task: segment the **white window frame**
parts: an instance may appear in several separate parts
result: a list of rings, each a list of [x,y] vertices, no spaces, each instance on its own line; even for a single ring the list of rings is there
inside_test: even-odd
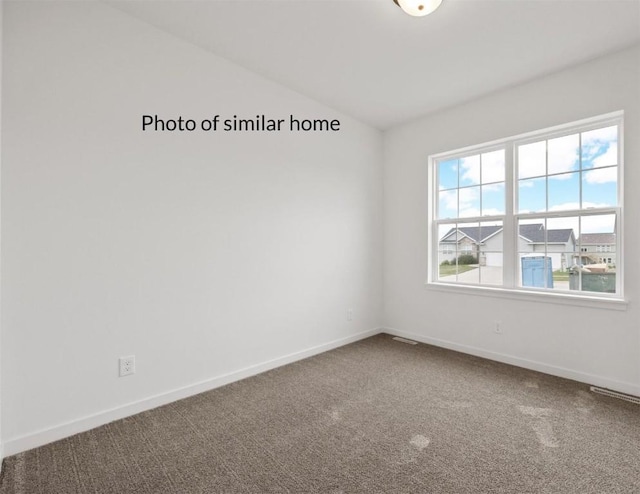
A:
[[[607,114],[465,148],[429,156],[428,161],[429,188],[428,193],[428,254],[426,286],[431,289],[478,294],[485,296],[501,296],[509,298],[532,300],[625,310],[627,305],[624,295],[623,243],[624,227],[623,214],[624,194],[624,118],[624,111],[618,111]],[[618,124],[618,173],[617,190],[618,204],[614,207],[523,214],[517,212],[518,195],[515,154],[518,146],[525,144],[605,127]],[[519,219],[526,219],[597,215],[616,214],[616,294],[580,291],[566,291],[543,288],[518,287],[517,254],[518,223]],[[438,219],[438,162],[470,155],[490,152],[505,148],[505,214],[498,216],[486,216],[449,219]],[[477,223],[499,220],[503,221],[503,285],[482,285],[438,280],[438,249],[439,243],[438,224],[449,223],[459,221]],[[583,252],[582,245],[576,244],[576,252]]]

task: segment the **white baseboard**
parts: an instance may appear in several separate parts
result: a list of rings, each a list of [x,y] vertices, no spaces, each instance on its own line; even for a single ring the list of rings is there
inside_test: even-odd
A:
[[[382,329],[376,328],[287,355],[242,369],[153,396],[131,403],[61,424],[54,427],[42,430],[6,441],[0,447],[6,457],[62,439],[135,414],[145,411],[191,396],[288,364],[343,346],[380,333]]]
[[[614,380],[604,377],[561,367],[490,351],[441,339],[424,336],[392,328],[385,328],[381,331],[385,333],[452,350],[528,369],[563,378],[569,379],[635,396],[640,396],[640,386],[626,382]]]

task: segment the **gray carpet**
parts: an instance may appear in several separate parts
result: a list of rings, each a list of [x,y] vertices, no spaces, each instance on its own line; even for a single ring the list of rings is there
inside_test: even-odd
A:
[[[640,493],[640,406],[591,393],[585,385],[429,346],[398,343],[386,335],[380,335],[286,366],[5,459],[0,494],[13,493],[250,493],[271,492],[374,493]]]

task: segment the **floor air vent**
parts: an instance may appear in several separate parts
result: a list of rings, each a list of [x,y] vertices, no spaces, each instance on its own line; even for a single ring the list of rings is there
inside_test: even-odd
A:
[[[413,345],[415,345],[418,343],[414,341],[400,337],[393,337],[392,339],[397,341]]]
[[[632,403],[640,405],[640,397],[632,396],[602,388],[591,386],[590,389],[592,392],[615,398],[621,399]]]

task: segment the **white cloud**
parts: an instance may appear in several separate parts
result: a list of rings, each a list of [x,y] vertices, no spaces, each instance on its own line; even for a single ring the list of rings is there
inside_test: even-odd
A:
[[[457,190],[449,190],[445,191],[441,191],[439,194],[440,207],[443,207],[448,210],[457,211],[458,203],[458,197]]]
[[[581,209],[600,208],[610,207],[610,204],[602,203],[598,203],[588,202],[584,201],[581,208],[579,202],[568,202],[555,205],[549,208],[550,212],[558,211],[575,210]]]
[[[500,192],[504,191],[504,183],[495,183],[491,184],[483,185],[482,188],[483,192],[495,192],[500,191]]]
[[[483,208],[483,216],[495,216],[502,215],[504,214],[504,210],[492,208]]]
[[[502,182],[505,178],[505,153],[503,149],[482,154],[482,183]]]
[[[461,183],[469,185],[483,183],[502,182],[505,178],[505,160],[504,149],[494,151],[460,159],[460,171]]]
[[[610,207],[610,204],[604,203],[595,203],[591,202],[583,201],[583,209],[597,208],[601,208]]]
[[[520,181],[519,183],[519,187],[522,188],[529,188],[534,187],[534,186],[537,181],[537,179],[532,179],[534,180],[528,180]]]
[[[478,155],[468,157],[460,159],[460,173],[461,183],[468,184],[480,184],[480,156]]]
[[[471,188],[461,189],[458,192],[458,199],[460,202],[460,217],[478,216],[480,213],[479,204],[480,192],[480,187],[469,187]]]
[[[460,218],[464,218],[475,217],[480,216],[480,211],[478,208],[470,207],[461,207],[459,215]]]
[[[463,188],[459,189],[459,195],[460,205],[476,201],[479,197],[479,187],[470,187],[468,188]]]
[[[551,218],[547,220],[546,229],[572,229],[576,237],[578,236],[579,228],[579,222],[578,217],[568,217],[564,218]]]
[[[579,141],[577,133],[566,136],[548,140],[548,173],[552,174],[569,172],[577,169],[579,156]]]
[[[480,213],[479,208],[479,187],[472,187],[470,188],[465,188],[459,189],[459,216],[464,217],[479,216]]]
[[[588,171],[584,174],[586,182],[591,184],[617,183],[617,167],[611,167],[607,168],[593,169]]]
[[[615,229],[615,215],[595,215],[593,216],[583,216],[581,223],[581,233],[613,233]]]
[[[525,178],[570,172],[578,169],[579,149],[579,143],[578,134],[570,135],[544,141],[540,141],[518,147],[518,165],[519,171],[518,175],[520,179]],[[571,178],[568,175],[553,177],[559,180]]]
[[[587,162],[592,160],[592,167],[600,167],[618,164],[617,149],[618,130],[616,125],[604,128],[582,133],[582,146],[583,160]]]
[[[552,206],[549,209],[549,211],[562,211],[576,209],[580,209],[580,207],[579,203],[575,202],[565,202],[567,203],[563,203]]]
[[[611,233],[614,231],[615,215],[595,215],[591,216],[582,216],[580,222],[577,216],[571,217],[549,218],[547,221],[547,229],[568,229],[570,228],[574,230],[574,234],[577,238],[581,233]],[[602,206],[594,203],[592,207],[597,207]],[[536,222],[543,222],[543,220],[539,220]]]
[[[618,134],[618,130],[616,125],[608,127],[602,128],[582,133],[582,146],[592,146],[598,143],[610,143],[617,142]]]
[[[546,171],[545,160],[545,141],[541,141],[517,147],[518,149],[518,178],[525,178],[545,175]]]
[[[617,165],[618,158],[617,155],[617,146],[610,145],[606,152],[594,158],[592,162],[594,168],[602,167],[607,166],[613,165]]]

